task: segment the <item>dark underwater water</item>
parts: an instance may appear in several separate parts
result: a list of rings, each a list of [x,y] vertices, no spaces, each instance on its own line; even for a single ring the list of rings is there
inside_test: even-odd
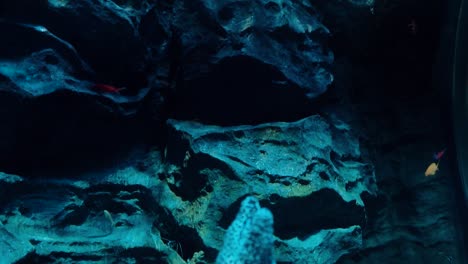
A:
[[[467,213],[464,167],[464,121],[467,103],[463,99],[463,71],[455,67],[465,61],[464,52],[456,52],[457,32],[462,1],[338,0],[163,0],[86,0],[0,1],[0,125],[0,263],[337,263],[341,264],[400,263],[466,263]]]

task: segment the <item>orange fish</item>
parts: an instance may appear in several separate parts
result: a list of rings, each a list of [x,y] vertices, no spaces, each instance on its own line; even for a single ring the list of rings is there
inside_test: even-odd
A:
[[[439,162],[437,162],[437,164],[433,162],[433,163],[430,164],[427,168],[425,172],[425,173],[426,178],[427,176],[431,176],[435,175],[439,168],[438,167]]]

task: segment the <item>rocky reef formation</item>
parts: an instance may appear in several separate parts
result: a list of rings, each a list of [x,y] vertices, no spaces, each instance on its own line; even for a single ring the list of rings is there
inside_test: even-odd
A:
[[[231,222],[243,197],[253,193],[264,206],[270,209],[274,217],[275,243],[275,259],[279,262],[310,263],[311,253],[316,263],[335,262],[341,255],[358,250],[362,245],[362,229],[367,223],[362,194],[375,194],[376,189],[372,166],[362,159],[358,142],[344,122],[330,115],[329,119],[314,116],[292,123],[271,123],[255,126],[224,127],[210,126],[192,122],[170,120],[169,125],[173,131],[164,157],[157,152],[101,175],[100,180],[91,175],[73,179],[39,181],[33,180],[26,181],[17,176],[7,175],[3,178],[5,198],[2,202],[6,217],[3,226],[16,240],[25,241],[30,252],[39,244],[43,251],[34,250],[27,259],[38,261],[78,260],[84,258],[108,261],[127,256],[130,260],[135,252],[146,250],[135,260],[181,262],[202,251],[208,262],[212,262],[223,241],[223,231]],[[111,247],[117,252],[109,257]]]
[[[194,199],[199,192],[203,192],[207,189],[212,190],[213,199],[218,205],[211,208],[215,211],[222,211],[250,193],[255,194],[265,206],[271,210],[275,219],[274,226],[277,247],[277,262],[310,263],[312,254],[317,263],[334,262],[342,255],[358,248],[361,244],[361,226],[365,226],[366,218],[363,202],[360,197],[364,193],[375,194],[376,189],[372,166],[362,159],[357,139],[342,120],[327,120],[319,116],[313,116],[293,123],[270,123],[257,126],[246,126],[223,128],[212,126],[201,126],[197,123],[170,121],[177,139],[169,141],[183,144],[176,147],[168,145],[167,159],[172,160],[182,168],[181,173],[173,173],[169,181],[171,189],[185,199]],[[219,164],[218,166],[201,168],[199,164]],[[208,246],[212,243],[209,239],[203,239]],[[184,196],[192,192],[195,197]],[[220,221],[226,223],[225,215]],[[305,210],[311,214],[302,214]],[[213,244],[214,249],[219,247]]]
[[[224,246],[236,249],[251,243],[250,239],[232,241],[229,230],[245,230],[250,218],[272,226],[255,235],[264,236],[274,248],[261,258],[283,263],[373,263],[384,258],[399,263],[440,263],[456,260],[456,234],[448,169],[442,162],[440,173],[448,177],[420,178],[431,149],[444,144],[444,132],[439,122],[434,93],[419,93],[421,88],[400,94],[407,86],[392,90],[390,86],[403,79],[386,79],[385,71],[396,61],[391,57],[405,58],[402,47],[381,56],[375,45],[381,45],[392,24],[384,19],[402,3],[379,1],[199,0],[134,1],[130,0],[36,1],[17,0],[0,3],[0,27],[6,38],[0,44],[0,121],[3,125],[0,136],[0,254],[9,263],[117,262],[142,263],[213,263]],[[431,47],[424,46],[408,60],[407,69],[420,62],[422,67],[408,85],[417,85],[418,77],[423,76]],[[256,200],[250,206],[240,206],[246,197]],[[264,212],[259,216],[244,214],[247,210]]]

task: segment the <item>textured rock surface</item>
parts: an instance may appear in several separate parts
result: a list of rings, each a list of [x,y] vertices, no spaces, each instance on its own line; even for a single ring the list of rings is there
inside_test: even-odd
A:
[[[11,174],[0,173],[0,254],[7,262],[30,263],[108,262],[169,263],[213,263],[222,246],[225,232],[234,219],[242,200],[252,194],[274,215],[275,259],[280,263],[376,263],[386,259],[390,263],[459,263],[456,254],[457,234],[451,185],[452,175],[446,160],[442,160],[439,175],[426,179],[422,173],[433,151],[446,146],[445,117],[439,113],[440,99],[429,80],[434,41],[436,1],[426,1],[423,8],[414,1],[306,1],[176,0],[158,1],[88,0],[76,1],[58,0],[36,1],[16,0],[0,2],[0,29],[4,37],[0,43],[0,170]],[[97,82],[125,88],[121,93],[106,93],[91,89]],[[416,20],[420,30],[415,36],[407,32],[412,18]]]
[[[170,120],[169,125],[186,138],[190,147],[187,151],[199,155],[206,155],[227,165],[229,169],[226,173],[232,178],[238,179],[251,187],[253,191],[267,195],[272,194],[282,194],[281,189],[306,195],[324,189],[333,189],[345,202],[354,201],[359,205],[363,205],[360,195],[364,192],[374,193],[375,189],[372,166],[362,161],[359,146],[358,138],[350,131],[350,127],[343,121],[336,119],[332,121],[319,116],[314,116],[292,123],[272,123],[255,126],[224,127],[210,126],[202,126],[198,123]]]
[[[120,104],[142,100],[150,87],[156,95],[160,91],[167,101],[177,99],[180,107],[169,109],[179,115],[195,114],[200,118],[217,120],[236,119],[236,115],[226,116],[213,116],[213,110],[235,111],[242,102],[245,110],[240,113],[252,112],[256,120],[265,119],[268,111],[278,115],[277,104],[284,105],[288,112],[297,113],[301,110],[297,107],[308,103],[307,97],[315,97],[325,92],[333,77],[328,69],[334,57],[325,44],[329,31],[320,21],[320,16],[308,1],[215,1],[201,0],[122,2],[86,0],[78,2],[70,1],[43,1],[32,4],[22,0],[3,4],[1,26],[8,36],[16,36],[3,44],[5,53],[0,57],[9,59],[3,62],[4,69],[1,73],[12,80],[18,90],[33,91],[33,95],[45,94],[58,89],[68,89],[79,92],[88,92],[91,83],[107,83],[120,87],[127,87],[123,96],[104,95]],[[63,67],[31,58],[31,54],[44,53],[46,49],[53,54]],[[17,74],[10,73],[13,66],[26,64],[30,67]],[[26,85],[23,80],[27,74],[30,82],[38,82],[37,86]],[[259,100],[266,111],[256,114],[254,110],[259,110]],[[43,75],[49,75],[53,71],[52,77],[45,81]],[[45,86],[52,81],[53,87]],[[25,39],[34,40],[26,44]]]
[[[83,261],[91,263],[96,262],[114,261],[158,263],[182,263],[182,259],[176,254],[177,245],[160,235],[159,231],[153,231],[152,226],[156,214],[160,225],[164,223],[166,228],[170,228],[171,217],[158,205],[150,191],[155,181],[147,175],[128,168],[123,171],[115,170],[99,180],[94,178],[75,180],[52,180],[40,181],[30,180],[26,181],[11,175],[7,178],[2,178],[2,214],[1,218],[2,226],[1,243],[8,246],[3,249],[15,252],[6,256],[29,263],[53,263]]]
[[[118,141],[122,147],[134,144],[135,138],[149,140],[146,136],[159,128],[155,120],[164,120],[168,115],[180,118],[195,118],[223,123],[293,119],[307,114],[302,107],[311,105],[309,98],[322,94],[332,79],[328,68],[334,57],[326,46],[327,29],[320,21],[320,16],[309,2],[217,1],[123,1],[119,2],[90,0],[78,1],[2,2],[0,26],[7,40],[0,43],[0,90],[1,94],[0,119],[5,126],[0,135],[2,150],[0,163],[7,172],[29,174],[54,166],[54,160],[64,159],[65,167],[81,168],[97,159],[92,156],[108,157],[120,152],[113,143]],[[125,88],[120,94],[95,91],[93,87],[97,82]]]
[[[213,65],[218,65],[221,61],[229,65],[244,57],[250,58],[266,71],[274,74],[269,82],[284,82],[288,87],[292,84],[304,89],[308,96],[315,97],[324,92],[333,79],[330,73],[325,69],[333,60],[332,54],[323,47],[324,37],[329,33],[327,28],[318,20],[318,15],[311,4],[307,1],[224,1],[203,0],[199,1],[182,2],[175,11],[176,15],[176,24],[182,32],[180,37],[182,46],[187,55],[184,59],[189,60],[184,66],[184,80],[207,78],[208,83],[212,78],[205,76]],[[198,27],[202,29],[197,32],[181,30],[190,27]],[[203,54],[207,50],[213,50],[211,54]],[[186,14],[193,14],[187,18]],[[212,29],[207,32],[206,27]],[[282,79],[275,80],[275,76]]]
[[[181,175],[171,174],[171,189],[186,199],[194,199],[198,192],[213,188],[212,201],[215,211],[223,211],[237,200],[250,193],[255,193],[260,198],[260,202],[272,211],[275,219],[274,224],[278,247],[276,247],[277,261],[300,263],[333,263],[342,255],[358,249],[362,242],[360,226],[365,226],[366,217],[361,197],[364,193],[373,194],[376,190],[372,166],[361,159],[359,143],[356,137],[349,129],[347,123],[336,115],[329,115],[329,119],[317,115],[292,123],[271,123],[254,126],[222,127],[202,125],[198,123],[172,120],[168,122],[174,129],[172,142],[177,142],[177,145],[168,145],[167,159],[182,167]],[[200,164],[220,164],[209,169],[215,173],[198,172]],[[200,236],[209,247],[220,248],[208,235]],[[193,196],[184,196],[190,193],[188,188],[192,189]],[[310,255],[316,256],[314,260],[310,260]],[[293,252],[303,252],[303,256]],[[311,214],[302,214],[309,210]]]
[[[358,151],[347,148],[347,142],[358,142],[346,128],[346,123],[335,119],[337,126],[331,127],[331,121],[317,115],[294,123],[271,123],[257,126],[223,127],[206,126],[199,123],[171,121],[174,132],[163,158],[157,152],[100,174],[100,180],[92,175],[82,177],[78,180],[25,180],[12,176],[2,178],[4,182],[11,182],[3,188],[2,213],[2,226],[20,241],[29,245],[23,247],[26,254],[32,245],[35,251],[22,259],[33,261],[60,261],[86,259],[100,261],[123,257],[128,260],[179,263],[190,258],[199,258],[201,251],[208,262],[212,262],[223,243],[224,230],[231,222],[243,197],[251,193],[256,195],[264,206],[270,209],[275,218],[275,258],[280,262],[310,263],[310,256],[314,257],[314,263],[334,262],[343,254],[354,252],[362,245],[361,226],[365,225],[366,217],[360,194],[375,192],[372,168],[362,160]],[[258,151],[254,154],[248,151],[246,156],[254,159],[249,163],[238,153],[238,159],[230,160],[222,157],[232,157],[229,148],[222,151],[223,144],[232,146],[243,141]],[[302,157],[306,169],[300,173],[283,170],[282,157]],[[267,170],[258,160],[266,159],[264,150],[273,148],[284,155],[267,158],[272,168]],[[199,148],[202,144],[219,145],[201,152]],[[180,148],[179,144],[187,144],[185,148]],[[182,125],[185,130],[175,130]],[[304,210],[314,212],[304,215]],[[332,147],[337,152],[331,155]],[[258,133],[268,136],[259,137]],[[106,216],[105,209],[111,217]]]

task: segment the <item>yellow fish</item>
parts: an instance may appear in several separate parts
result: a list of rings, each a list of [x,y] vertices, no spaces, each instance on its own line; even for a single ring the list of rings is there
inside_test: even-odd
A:
[[[433,163],[430,164],[427,168],[425,172],[425,176],[430,176],[435,175],[439,168],[438,167],[439,162],[437,162],[437,164],[433,162]]]

